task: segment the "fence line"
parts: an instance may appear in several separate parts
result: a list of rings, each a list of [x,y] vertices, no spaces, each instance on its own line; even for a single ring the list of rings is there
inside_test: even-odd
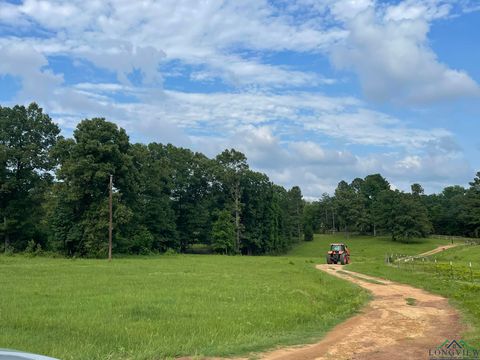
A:
[[[449,235],[445,235],[433,234],[428,237],[442,239],[451,241],[453,244],[453,241],[463,241],[467,244],[480,244],[480,238],[473,238],[458,236]]]
[[[465,264],[454,263],[451,261],[437,261],[437,258],[416,256],[410,256],[399,254],[385,254],[385,261],[387,264],[400,270],[415,272],[421,272],[434,274],[438,277],[445,279],[465,281],[475,283],[480,283],[480,264],[476,264],[469,261],[465,262]]]

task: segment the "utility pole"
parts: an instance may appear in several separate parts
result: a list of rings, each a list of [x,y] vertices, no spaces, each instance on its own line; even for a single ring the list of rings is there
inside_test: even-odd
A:
[[[109,192],[109,247],[108,260],[111,261],[112,259],[112,235],[113,226],[112,205],[112,195],[113,179],[113,175],[110,175]]]

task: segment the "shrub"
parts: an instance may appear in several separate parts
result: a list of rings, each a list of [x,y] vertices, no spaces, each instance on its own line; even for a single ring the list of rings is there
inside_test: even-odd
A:
[[[175,249],[169,248],[164,252],[164,255],[170,256],[172,255],[176,255],[177,253],[177,251]]]
[[[306,225],[304,231],[304,241],[313,241],[314,236],[312,226],[310,225]]]

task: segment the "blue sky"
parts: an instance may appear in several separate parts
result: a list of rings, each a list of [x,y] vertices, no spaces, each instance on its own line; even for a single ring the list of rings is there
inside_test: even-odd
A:
[[[182,0],[144,1],[44,0],[0,1],[0,105],[7,106],[37,101],[60,125],[68,137],[81,119],[97,116],[104,117],[127,129],[134,142],[169,142],[214,156],[225,148],[234,147],[244,152],[253,168],[267,173],[272,180],[287,187],[299,184],[307,198],[317,198],[324,192],[332,192],[338,182],[380,171],[397,188],[408,190],[411,183],[420,182],[428,192],[436,192],[451,184],[467,185],[480,168],[480,45],[480,3],[476,0],[405,0],[401,1],[359,0],[292,0],[194,1]]]

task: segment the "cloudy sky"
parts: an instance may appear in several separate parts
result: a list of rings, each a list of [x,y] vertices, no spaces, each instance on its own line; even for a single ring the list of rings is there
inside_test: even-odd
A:
[[[235,147],[246,154],[252,167],[268,174],[272,180],[285,186],[301,185],[304,195],[312,198],[333,190],[339,181],[380,171],[396,188],[407,189],[412,182],[421,182],[429,193],[451,184],[466,185],[480,168],[480,0],[242,0],[232,1],[210,0],[71,0],[0,0],[0,105],[7,106],[36,101],[59,123],[67,137],[82,118],[102,116],[126,128],[133,141],[173,143],[213,156],[227,147]]]

